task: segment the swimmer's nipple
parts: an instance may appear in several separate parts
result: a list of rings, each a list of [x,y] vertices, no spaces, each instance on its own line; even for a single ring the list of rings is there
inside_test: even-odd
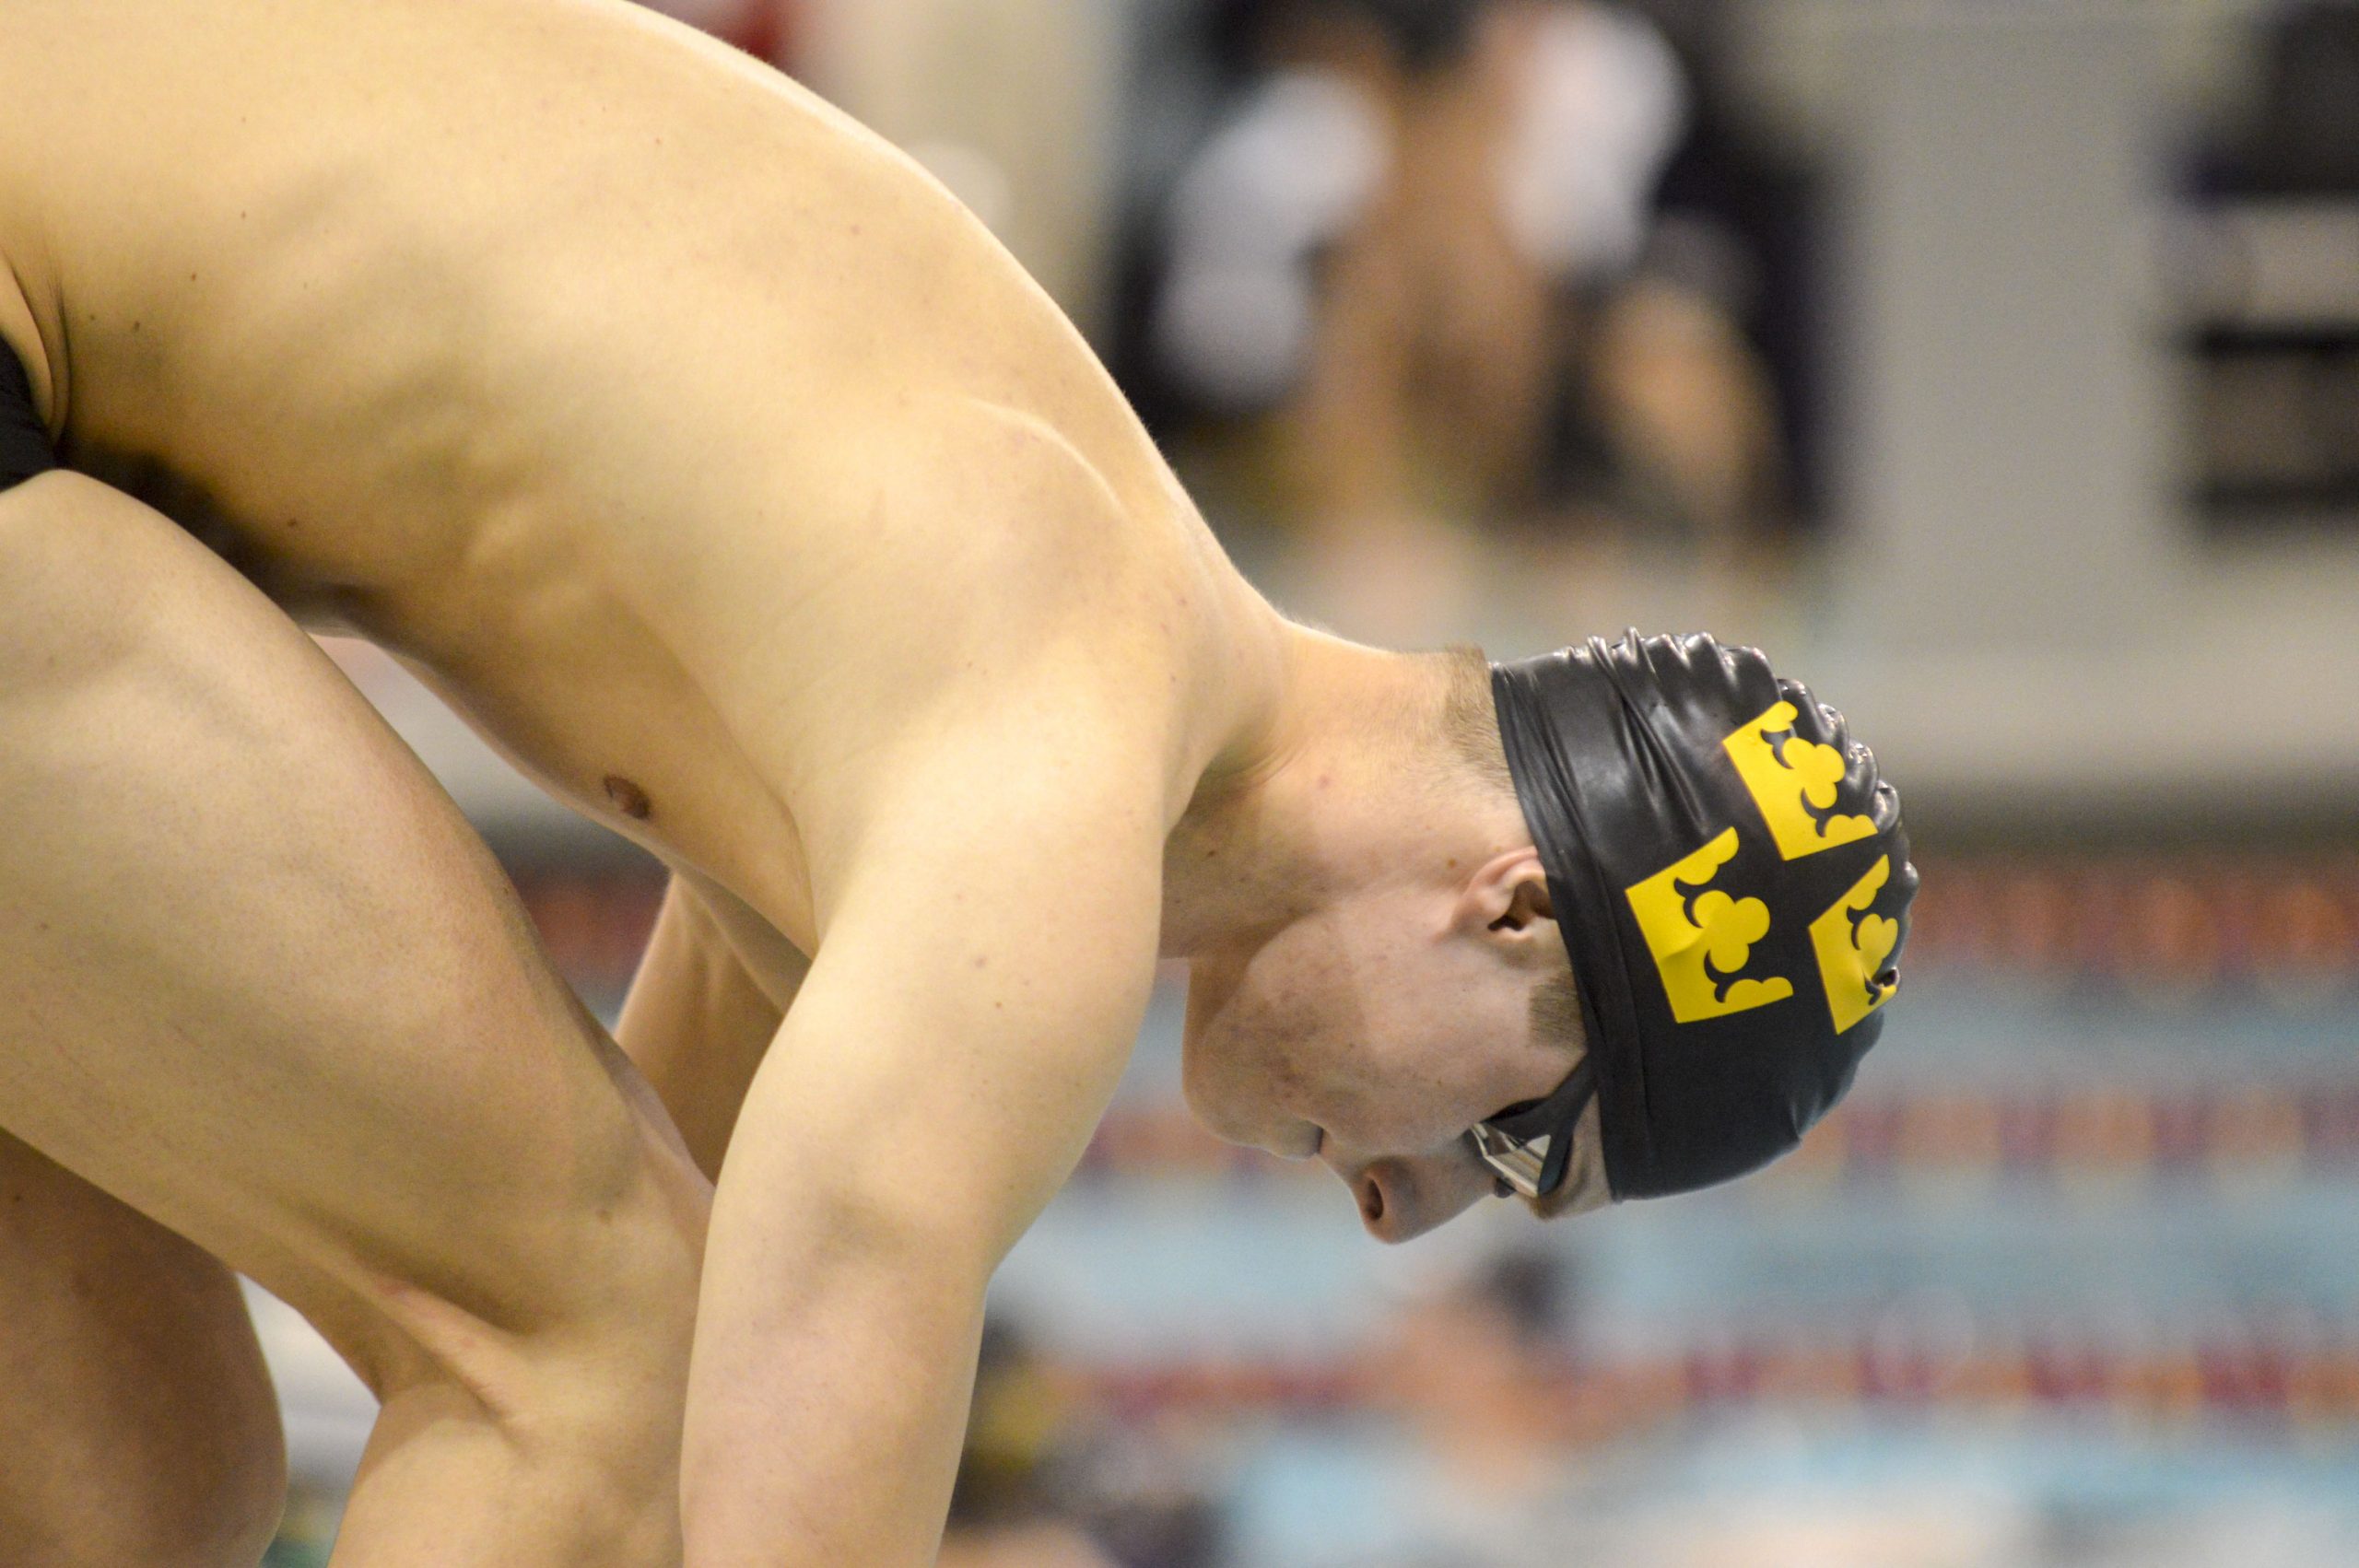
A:
[[[608,775],[603,781],[604,791],[616,808],[630,818],[642,821],[651,815],[651,802],[644,790],[633,781],[617,775]]]

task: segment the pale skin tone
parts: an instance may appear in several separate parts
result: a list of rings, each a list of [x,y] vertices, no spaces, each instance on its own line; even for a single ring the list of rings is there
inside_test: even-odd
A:
[[[42,827],[1,856],[0,1181],[17,1203],[88,1221],[0,1226],[0,1281],[105,1265],[112,1293],[183,1304],[171,1323],[115,1324],[53,1292],[25,1303],[0,1363],[0,1433],[35,1433],[77,1410],[173,1430],[191,1452],[243,1420],[235,1452],[271,1464],[251,1344],[216,1258],[252,1273],[317,1321],[387,1400],[338,1552],[352,1563],[915,1564],[932,1557],[955,1465],[988,1276],[1075,1162],[1123,1064],[1160,954],[1191,959],[1190,1099],[1220,1133],[1333,1165],[1379,1236],[1414,1235],[1493,1190],[1462,1138],[1473,1120],[1555,1087],[1573,1056],[1528,1030],[1532,989],[1565,961],[1512,799],[1438,782],[1420,718],[1438,697],[1435,667],[1292,627],[1234,573],[1080,338],[980,227],[891,149],[767,71],[646,15],[595,0],[16,0],[0,16],[0,324],[70,465],[0,496],[0,799]],[[548,973],[481,846],[288,619],[364,634],[401,655],[550,791],[662,855],[677,875],[616,1052]],[[92,1561],[238,1562],[254,1530],[197,1522]],[[144,1334],[143,1377],[224,1388],[236,1411],[103,1398]],[[100,1512],[69,1480],[0,1488],[0,1509]],[[88,1387],[29,1403],[30,1363]],[[1602,1194],[1586,1135],[1580,1201]]]

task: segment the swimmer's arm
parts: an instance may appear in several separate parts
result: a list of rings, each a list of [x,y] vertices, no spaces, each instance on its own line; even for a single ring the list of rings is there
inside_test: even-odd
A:
[[[684,1515],[691,1564],[913,1565],[933,1562],[962,1438],[989,1277],[1078,1159],[1128,1057],[1152,981],[1160,878],[1159,778],[1080,778],[1069,756],[1035,743],[1021,755],[945,755],[877,807],[852,872],[835,895],[817,959],[749,1094],[715,1198],[693,1363],[683,1467]]]
[[[617,1040],[658,1094],[697,1163],[708,1177],[717,1177],[742,1103],[808,965],[780,939],[770,944],[777,952],[766,967],[768,989],[748,970],[713,903],[718,890],[700,890],[689,878],[675,873],[618,1022]]]

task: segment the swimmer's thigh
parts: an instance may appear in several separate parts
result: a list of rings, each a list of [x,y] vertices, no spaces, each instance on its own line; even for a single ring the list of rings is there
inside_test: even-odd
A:
[[[268,1543],[283,1505],[285,1458],[271,1386],[237,1281],[222,1265],[189,1243],[67,1172],[17,1139],[0,1132],[0,1541],[9,1542],[7,1560],[57,1568],[111,1568],[132,1562],[164,1568],[252,1568]]]
[[[386,1402],[340,1542],[338,1562],[638,1563],[676,1553],[675,1444],[706,1191],[644,1085],[548,968],[497,867],[440,790],[310,640],[245,582],[156,513],[91,481],[61,472],[0,495],[0,1125],[73,1172],[262,1282],[317,1325]]]

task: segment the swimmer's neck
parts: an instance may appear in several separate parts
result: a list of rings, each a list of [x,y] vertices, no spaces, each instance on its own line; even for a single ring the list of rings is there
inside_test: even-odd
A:
[[[1286,622],[1271,699],[1233,768],[1207,777],[1166,843],[1161,949],[1166,958],[1181,959],[1254,948],[1288,925],[1379,883],[1430,878],[1438,889],[1525,831],[1513,802],[1483,802],[1450,780],[1436,722],[1448,682],[1442,661],[1431,655],[1396,653],[1357,645]]]

